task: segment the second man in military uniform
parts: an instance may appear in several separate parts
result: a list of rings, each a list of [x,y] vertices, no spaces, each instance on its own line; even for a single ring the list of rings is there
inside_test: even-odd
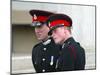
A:
[[[50,29],[49,34],[50,35],[52,36],[56,44],[60,44],[62,46],[61,49],[59,58],[57,62],[57,71],[65,71],[80,70],[84,70],[85,68],[85,51],[81,45],[77,42],[75,41],[71,34],[72,20],[70,17],[64,14],[53,14],[55,15],[51,15],[48,19],[47,21],[47,25],[48,25]]]

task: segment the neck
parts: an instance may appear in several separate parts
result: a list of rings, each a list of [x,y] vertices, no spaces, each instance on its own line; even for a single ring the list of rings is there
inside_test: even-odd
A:
[[[44,42],[47,40],[48,40],[49,37],[48,36],[46,37],[41,41]]]

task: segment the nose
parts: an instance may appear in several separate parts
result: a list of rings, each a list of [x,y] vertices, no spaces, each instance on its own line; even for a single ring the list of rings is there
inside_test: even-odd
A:
[[[39,28],[35,28],[35,32],[38,33],[41,31]]]

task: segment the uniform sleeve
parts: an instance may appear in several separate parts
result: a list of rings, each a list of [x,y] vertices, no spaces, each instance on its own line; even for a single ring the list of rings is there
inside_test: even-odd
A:
[[[36,72],[40,71],[39,70],[36,60],[37,56],[37,49],[38,51],[37,47],[38,47],[40,43],[38,44],[37,44],[33,47],[32,52],[32,59],[33,67],[34,67]]]
[[[34,65],[35,63],[35,59],[34,52],[34,48],[33,46],[32,53],[32,62],[34,67],[35,67]]]
[[[85,58],[85,50],[83,48],[79,47],[78,50],[77,55],[76,64],[74,65],[76,65],[75,69],[78,70],[84,70],[85,68],[85,61],[86,63]]]
[[[36,72],[38,72],[38,68],[36,64],[36,58],[35,53],[36,55],[36,51],[35,47],[33,47],[32,52],[32,60],[33,66]]]
[[[35,59],[36,54],[36,50],[37,46],[41,43],[37,44],[32,48],[32,60],[33,66],[35,63],[35,61],[36,57]]]
[[[59,61],[58,67],[58,71],[69,71],[74,70],[74,60],[72,56],[69,51],[71,50],[71,48],[68,48],[64,49],[64,51],[62,51]],[[69,49],[69,50],[68,51],[68,49]]]

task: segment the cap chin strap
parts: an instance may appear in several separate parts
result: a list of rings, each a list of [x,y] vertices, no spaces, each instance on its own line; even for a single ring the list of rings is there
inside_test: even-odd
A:
[[[33,22],[32,22],[31,26],[40,26],[44,23],[43,22],[35,21]]]
[[[64,25],[58,25],[56,26],[51,28],[51,31],[59,27],[64,27]]]
[[[59,27],[63,27],[64,25],[63,24],[59,24],[59,25],[52,27],[51,28],[49,32],[48,33],[49,37],[50,36],[52,35],[52,31],[57,28]]]

